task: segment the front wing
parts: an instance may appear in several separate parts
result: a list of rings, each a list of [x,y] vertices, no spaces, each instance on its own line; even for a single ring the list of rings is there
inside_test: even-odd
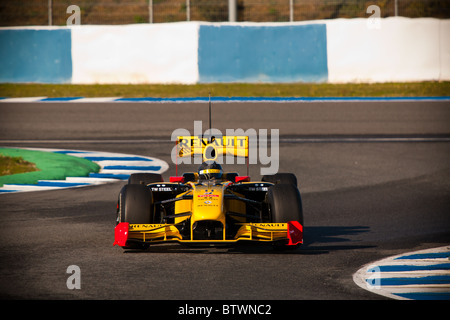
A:
[[[298,221],[292,221],[285,223],[242,223],[233,239],[221,240],[198,240],[184,239],[175,225],[171,224],[130,224],[126,222],[120,223],[115,227],[115,241],[113,245],[118,245],[122,247],[126,247],[131,244],[147,244],[171,242],[177,242],[187,244],[199,244],[220,245],[233,244],[242,241],[274,243],[284,241],[286,245],[291,246],[297,245],[303,243],[303,227]]]

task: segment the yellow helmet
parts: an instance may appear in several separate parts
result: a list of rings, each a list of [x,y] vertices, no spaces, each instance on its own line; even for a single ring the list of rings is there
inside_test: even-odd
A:
[[[200,165],[198,173],[200,179],[208,179],[206,180],[215,179],[221,179],[223,174],[223,171],[221,165],[215,162],[204,162]]]

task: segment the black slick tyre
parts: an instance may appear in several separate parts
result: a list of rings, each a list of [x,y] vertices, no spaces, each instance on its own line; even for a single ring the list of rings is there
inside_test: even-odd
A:
[[[286,223],[290,221],[298,221],[303,227],[303,214],[301,197],[298,188],[291,184],[277,184],[269,188],[266,199],[269,211],[269,215],[272,223]],[[299,245],[291,246],[286,246],[284,241],[279,243],[274,243],[274,250],[294,249],[300,246]]]
[[[261,178],[263,182],[268,182],[276,184],[291,184],[297,187],[297,179],[295,175],[291,173],[278,173],[274,175],[265,175]]]
[[[297,188],[291,184],[277,184],[271,187],[270,187],[267,193],[267,200],[269,207],[272,222],[274,223],[278,222],[281,223],[285,223],[289,221],[299,221],[303,226],[303,218],[302,203],[300,194]]]
[[[148,224],[153,223],[152,200],[152,194],[149,188],[143,185],[137,184],[128,184],[123,187],[119,195],[118,212],[118,222],[127,222],[131,224]]]
[[[159,182],[163,182],[163,179],[161,174],[151,173],[133,173],[135,174],[131,174],[128,180],[128,184],[141,184],[146,185],[150,183]]]
[[[122,189],[119,195],[117,218],[117,223],[123,222],[127,222],[131,224],[144,224],[153,222],[152,201],[152,194],[149,188],[143,185],[137,184],[133,184],[129,185],[125,185]],[[145,249],[149,247],[149,245],[144,243],[127,243],[124,249]]]

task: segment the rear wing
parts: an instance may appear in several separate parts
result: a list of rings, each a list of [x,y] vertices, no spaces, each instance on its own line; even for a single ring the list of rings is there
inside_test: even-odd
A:
[[[203,156],[204,161],[214,161],[219,155],[228,155],[248,158],[248,150],[249,146],[248,141],[248,136],[228,136],[212,137],[211,139],[194,136],[177,136],[177,155],[180,157],[199,155]]]
[[[178,177],[178,157],[193,157],[197,155],[202,155],[202,162],[209,161],[216,161],[218,157],[224,155],[238,157],[243,157],[246,159],[247,167],[247,176],[249,169],[249,136],[221,136],[223,135],[204,137],[199,135],[197,136],[177,136],[176,145],[176,174]],[[211,95],[209,95],[209,125],[210,131],[212,130],[211,119]]]
[[[193,157],[197,155],[202,155],[202,162],[209,161],[216,161],[219,156],[227,156],[242,157],[246,158],[247,168],[247,174],[248,176],[249,156],[249,136],[227,136],[207,137],[209,138],[198,136],[178,136],[176,142],[176,153],[177,157]],[[175,164],[178,166],[178,158]],[[177,176],[178,174],[178,168],[177,169]]]

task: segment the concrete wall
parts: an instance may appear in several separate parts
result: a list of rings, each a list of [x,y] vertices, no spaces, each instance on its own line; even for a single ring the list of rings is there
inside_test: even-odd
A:
[[[0,28],[0,82],[27,82],[87,84],[96,83],[181,83],[186,84],[220,82],[327,82],[331,83],[450,80],[450,20],[441,20],[429,18],[413,19],[399,17],[380,19],[378,25],[371,25],[368,19],[344,19],[288,23],[212,23],[186,22],[163,24],[142,24],[118,26],[90,26],[18,28]]]
[[[439,27],[439,31],[440,45],[439,43],[440,51],[440,75],[439,80],[450,80],[450,20],[441,20],[439,23],[440,29]]]
[[[199,48],[198,52],[199,82],[310,82],[327,81],[327,45],[326,26],[322,24],[305,25],[257,26],[200,25],[199,34]]]
[[[30,82],[53,83],[70,83],[72,79],[71,31],[67,29],[38,30],[28,29],[0,29],[0,82]]]
[[[328,81],[333,83],[340,82],[391,82],[439,80],[449,80],[448,74],[449,54],[448,45],[450,37],[449,20],[442,21],[434,19],[386,18],[379,21],[379,28],[374,28],[368,25],[368,19],[340,19],[327,22],[328,67],[329,67]]]
[[[174,23],[172,24],[156,24],[150,25],[142,24],[119,26],[77,26],[71,28],[72,36],[72,48],[73,70],[72,82],[77,84],[86,83],[179,83],[193,84],[197,82],[198,78],[197,58],[198,38],[198,23]]]

